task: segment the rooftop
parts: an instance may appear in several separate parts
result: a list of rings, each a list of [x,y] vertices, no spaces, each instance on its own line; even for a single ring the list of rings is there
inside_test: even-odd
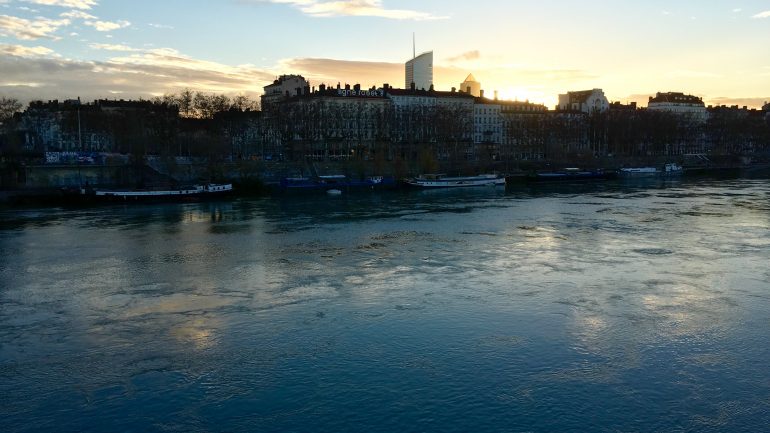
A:
[[[655,97],[649,97],[649,103],[673,103],[692,104],[696,104],[703,105],[702,98],[691,95],[687,95],[683,93],[679,92],[668,92],[664,93],[658,92]]]
[[[597,91],[601,92],[601,89],[590,89],[592,90],[574,91],[568,92],[568,94],[572,103],[585,103],[592,94]]]

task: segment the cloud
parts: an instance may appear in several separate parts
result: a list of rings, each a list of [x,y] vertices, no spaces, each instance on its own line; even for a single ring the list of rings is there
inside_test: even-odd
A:
[[[496,70],[496,72],[504,74],[509,74],[518,78],[534,82],[563,82],[567,83],[576,82],[589,81],[598,79],[600,76],[592,72],[580,69],[560,68],[536,67],[527,66],[529,67],[505,68]]]
[[[114,51],[129,52],[137,52],[142,50],[119,44],[108,44],[96,43],[88,44],[90,48],[98,50]]]
[[[87,100],[107,97],[117,94],[124,98],[146,98],[169,92],[176,92],[184,88],[207,92],[258,95],[262,93],[262,87],[274,79],[276,73],[249,66],[232,66],[191,58],[171,49],[156,49],[113,58],[106,61],[83,61],[54,57],[44,49],[39,49],[40,56],[23,48],[8,46],[0,46],[0,68],[3,72],[0,84],[0,93],[26,101],[38,99],[65,99],[80,96]],[[34,86],[20,84],[34,83]]]
[[[29,3],[50,6],[55,6],[67,8],[82,9],[88,10],[92,7],[97,5],[99,3],[95,0],[22,0]]]
[[[60,15],[61,17],[75,19],[90,19],[92,20],[98,18],[94,16],[82,11],[78,10],[73,10],[68,12],[62,13]]]
[[[770,101],[770,96],[762,98],[753,97],[747,98],[719,97],[705,98],[704,99],[708,105],[716,105],[714,106],[725,105],[730,106],[737,105],[741,107],[746,106],[750,108],[761,108],[766,101]]]
[[[95,20],[95,21],[90,20],[85,22],[85,24],[94,28],[98,31],[103,32],[107,32],[118,29],[127,27],[131,25],[131,23],[123,20],[115,22]]]
[[[148,26],[159,29],[174,29],[174,27],[169,25],[164,25],[160,24],[150,23]]]
[[[666,76],[676,78],[695,78],[693,79],[702,78],[721,78],[722,76],[718,74],[710,72],[704,71],[682,70],[676,70],[668,73]]]
[[[623,103],[627,103],[636,102],[639,107],[647,106],[650,97],[654,97],[654,94],[631,94],[633,95],[628,95],[624,97],[612,97],[608,95],[611,101],[617,101]]]
[[[55,55],[53,50],[43,46],[29,47],[17,45],[0,44],[0,54],[21,57],[37,57],[51,55]]]
[[[308,15],[315,17],[358,16],[378,17],[390,19],[405,20],[427,20],[444,19],[448,17],[436,16],[429,13],[412,10],[398,9],[386,9],[382,4],[382,0],[338,0],[334,1],[322,0],[255,0],[258,2],[266,2],[282,4],[288,4],[297,8],[302,12]]]
[[[478,60],[481,56],[479,50],[471,50],[473,51],[468,51],[460,54],[456,56],[448,58],[447,61],[451,63],[462,61]]]
[[[63,19],[55,20],[44,18],[37,18],[34,20],[29,20],[17,17],[5,15],[0,15],[0,35],[7,36],[11,36],[21,40],[34,40],[43,38],[50,39],[59,39],[53,35],[59,28],[70,24],[70,20],[65,18]]]
[[[291,73],[303,75],[314,85],[322,83],[329,85],[335,85],[339,82],[343,84],[362,84],[365,88],[374,85],[380,88],[385,82],[394,87],[403,87],[404,81],[404,65],[400,63],[357,61],[317,58],[294,58],[281,60],[277,69],[282,73]]]
[[[752,18],[769,18],[770,16],[770,10],[766,11],[764,11],[752,16]]]

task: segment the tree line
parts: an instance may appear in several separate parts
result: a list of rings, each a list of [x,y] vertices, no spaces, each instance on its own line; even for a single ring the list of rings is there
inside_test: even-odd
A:
[[[212,119],[218,112],[237,111],[243,112],[260,110],[260,103],[258,99],[242,94],[231,96],[224,94],[208,93],[186,89],[178,93],[168,93],[149,99],[148,102],[157,105],[178,108],[180,116],[185,118]],[[0,122],[11,120],[14,115],[22,110],[23,105],[18,98],[2,96],[0,100]],[[140,97],[139,102],[146,101]]]
[[[152,102],[158,104],[164,104],[178,107],[180,116],[187,118],[212,119],[218,113],[230,111],[238,111],[242,112],[251,111],[259,111],[260,107],[259,101],[246,95],[237,95],[232,97],[222,94],[206,93],[189,89],[185,89],[178,93],[168,93],[151,99]]]

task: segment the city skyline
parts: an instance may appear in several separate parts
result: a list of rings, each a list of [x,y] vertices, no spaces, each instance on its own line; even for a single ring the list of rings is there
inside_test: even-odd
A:
[[[400,85],[403,81],[404,63],[412,57],[412,35],[416,32],[417,52],[435,51],[434,80],[437,90],[457,87],[470,72],[479,80],[489,96],[497,89],[502,99],[532,100],[554,107],[560,93],[601,87],[612,101],[647,103],[647,98],[657,92],[679,91],[702,97],[707,105],[745,105],[757,108],[770,99],[770,53],[764,45],[770,38],[770,3],[763,1],[678,2],[653,1],[644,3],[599,1],[586,6],[553,0],[535,6],[483,1],[473,3],[425,1],[416,6],[406,1],[231,0],[214,3],[201,1],[129,2],[86,0],[0,0],[0,94],[25,100],[81,97],[85,99],[149,97],[186,88],[207,92],[260,95],[263,87],[280,74],[302,74],[315,86],[322,84]]]

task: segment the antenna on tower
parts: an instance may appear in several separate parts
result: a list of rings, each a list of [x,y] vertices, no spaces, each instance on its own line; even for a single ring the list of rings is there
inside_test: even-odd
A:
[[[416,58],[416,45],[415,34],[413,31],[413,59]]]

